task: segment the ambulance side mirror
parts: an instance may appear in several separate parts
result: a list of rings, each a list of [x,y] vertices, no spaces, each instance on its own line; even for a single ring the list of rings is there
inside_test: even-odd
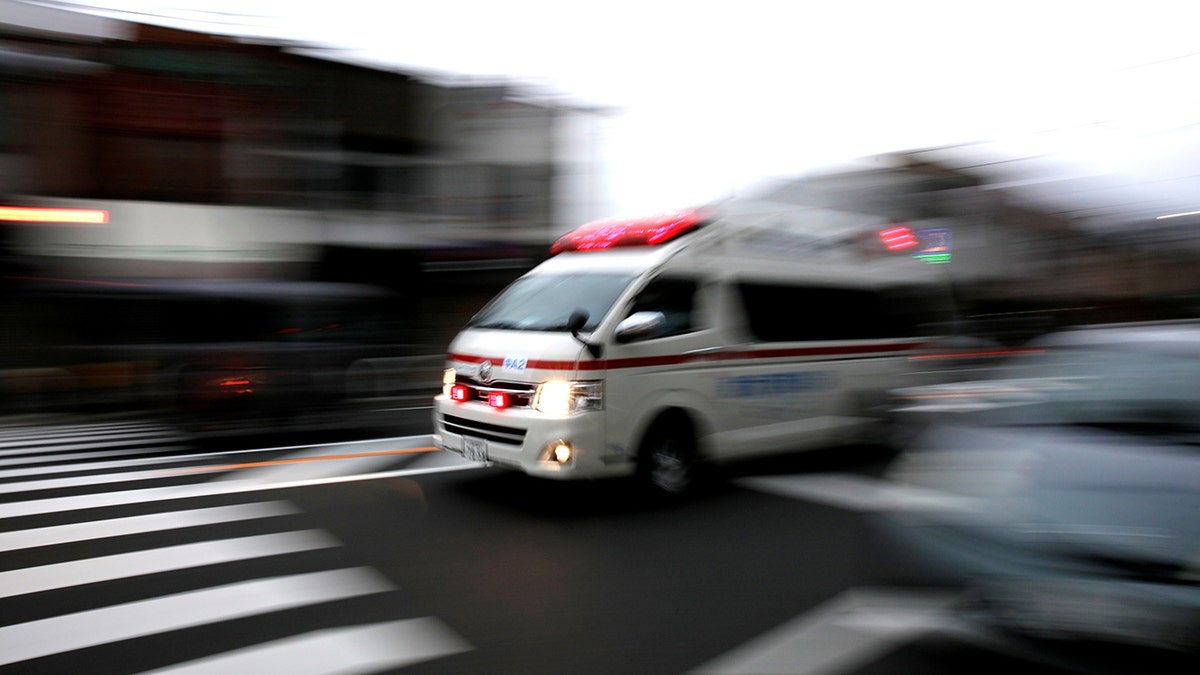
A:
[[[587,348],[590,354],[595,358],[599,358],[602,352],[601,345],[590,343],[580,336],[579,331],[583,329],[587,322],[589,317],[588,313],[582,310],[576,310],[568,317],[567,327],[573,337]]]
[[[665,323],[665,316],[662,312],[654,311],[641,311],[634,313],[620,322],[615,330],[615,338],[618,343],[626,343],[654,337]]]
[[[585,326],[589,317],[588,313],[582,310],[576,310],[568,317],[567,328],[575,336]]]

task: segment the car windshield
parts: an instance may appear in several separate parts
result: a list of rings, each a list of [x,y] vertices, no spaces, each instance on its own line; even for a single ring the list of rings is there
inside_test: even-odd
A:
[[[470,321],[467,327],[508,330],[551,331],[567,331],[570,316],[577,311],[585,312],[588,318],[583,327],[583,332],[594,330],[635,276],[621,273],[573,273],[569,274],[535,274],[522,277],[509,286]]]
[[[1186,354],[1125,346],[1053,349],[1017,357],[997,375],[1003,382],[1013,385],[1010,394],[1016,401],[1036,404],[996,408],[987,415],[992,421],[1010,424],[1071,424],[1139,429],[1155,432],[1167,429],[1192,432],[1200,432],[1200,389],[1194,385],[1200,378],[1200,359]]]

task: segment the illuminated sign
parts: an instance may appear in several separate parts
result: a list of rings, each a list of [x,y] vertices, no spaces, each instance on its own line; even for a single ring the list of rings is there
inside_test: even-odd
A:
[[[69,208],[0,206],[0,221],[24,223],[65,224],[107,224],[109,220],[109,214],[106,210]]]
[[[917,231],[917,241],[920,247],[911,255],[915,258],[931,264],[942,264],[949,263],[951,259],[951,231],[947,228],[934,228]]]

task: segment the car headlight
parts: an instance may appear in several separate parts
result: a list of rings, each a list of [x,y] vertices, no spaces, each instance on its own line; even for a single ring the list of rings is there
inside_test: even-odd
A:
[[[443,371],[443,395],[448,398],[450,397],[450,390],[456,383],[456,370],[453,368],[448,368]]]
[[[598,410],[603,410],[603,383],[598,381],[584,382],[552,380],[538,384],[532,403],[534,409],[544,414],[561,416],[579,412]]]

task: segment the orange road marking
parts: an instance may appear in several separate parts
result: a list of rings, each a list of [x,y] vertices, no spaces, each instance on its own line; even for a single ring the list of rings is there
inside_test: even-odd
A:
[[[174,471],[181,473],[211,472],[292,464],[318,461],[374,457],[379,456],[423,453],[439,451],[434,445],[424,447],[378,451],[309,457],[283,459],[244,463],[180,468]]]

